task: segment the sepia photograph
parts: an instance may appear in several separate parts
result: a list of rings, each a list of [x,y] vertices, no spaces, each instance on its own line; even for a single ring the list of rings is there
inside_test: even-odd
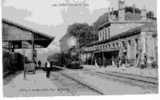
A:
[[[61,96],[89,96],[124,95],[135,95],[158,94],[159,85],[158,74],[158,52],[157,9],[157,0],[2,0],[2,64],[3,96],[7,98],[18,97],[38,97]]]

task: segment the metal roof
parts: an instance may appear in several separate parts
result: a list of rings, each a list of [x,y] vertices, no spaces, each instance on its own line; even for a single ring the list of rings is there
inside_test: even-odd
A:
[[[24,26],[13,22],[5,19],[2,19],[2,23],[7,24],[7,25],[12,26],[23,31],[26,31],[21,33],[24,33],[26,36],[26,32],[33,33],[35,38],[34,40],[35,44],[40,45],[44,47],[47,47],[51,42],[52,40],[53,42],[54,38],[55,37],[47,35],[43,33],[36,31],[30,28],[28,28]],[[7,38],[3,38],[3,41],[8,42],[6,41],[11,41],[15,42],[13,41],[21,42],[25,40],[30,43],[32,43],[32,39],[30,36],[28,40],[27,41],[24,37],[22,38],[21,36],[21,39],[17,39]],[[10,33],[13,35],[14,35],[14,33]],[[16,36],[16,33],[15,34]]]

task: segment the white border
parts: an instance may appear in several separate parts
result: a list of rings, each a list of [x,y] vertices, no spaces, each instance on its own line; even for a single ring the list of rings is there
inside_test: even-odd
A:
[[[51,97],[29,97],[25,98],[27,97],[20,98],[22,97],[14,98],[3,98],[3,93],[2,95],[3,90],[2,85],[2,58],[0,60],[0,100],[6,99],[9,100],[23,100],[21,99],[26,100],[51,100],[49,99],[56,100],[82,100],[86,99],[87,100],[87,99],[96,100],[113,100],[111,99],[116,100],[121,100],[119,99],[128,100],[138,100],[136,99],[141,100],[158,100],[159,97],[160,99],[160,95],[159,94],[157,95],[115,95],[99,96],[63,96],[59,97],[61,96]],[[158,44],[160,44],[159,39],[160,23],[160,13],[158,11],[160,11],[160,0],[157,0],[157,17],[158,19],[157,18],[158,24]],[[0,57],[2,57],[2,32],[1,28],[0,30],[1,35],[0,36]],[[1,6],[0,9],[0,16],[2,19],[2,14],[1,10],[2,12]],[[160,57],[159,53],[160,49],[158,48],[158,57]],[[158,58],[158,64],[159,66],[160,64],[159,62],[160,62]],[[0,2],[0,6],[2,2],[2,0]],[[2,24],[1,22],[0,26],[1,27],[2,27],[1,25]],[[159,45],[157,46],[159,47]]]

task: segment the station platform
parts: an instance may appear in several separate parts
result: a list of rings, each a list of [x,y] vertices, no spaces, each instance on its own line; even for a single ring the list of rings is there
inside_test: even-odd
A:
[[[6,85],[5,84],[3,88],[4,90],[4,97],[27,97],[44,96],[56,96],[67,95],[71,95],[66,91],[60,91],[56,85],[55,86],[54,82],[50,81],[50,79],[46,78],[46,73],[43,71],[36,71],[36,74],[28,74],[26,75],[26,79],[24,79],[24,73],[22,72],[15,77],[11,82]]]

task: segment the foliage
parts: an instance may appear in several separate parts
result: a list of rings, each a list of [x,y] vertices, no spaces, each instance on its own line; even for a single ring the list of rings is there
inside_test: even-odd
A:
[[[95,36],[96,35],[92,33],[94,33],[93,28],[94,27],[90,26],[86,23],[75,23],[71,25],[70,25],[67,30],[67,34],[70,34],[76,37],[77,39],[78,44],[76,44],[80,47],[93,41],[94,41]]]
[[[135,8],[131,6],[127,6],[129,7],[125,7],[125,12],[129,12],[134,13],[135,11],[136,14],[140,14],[141,12],[142,11],[138,8]]]

